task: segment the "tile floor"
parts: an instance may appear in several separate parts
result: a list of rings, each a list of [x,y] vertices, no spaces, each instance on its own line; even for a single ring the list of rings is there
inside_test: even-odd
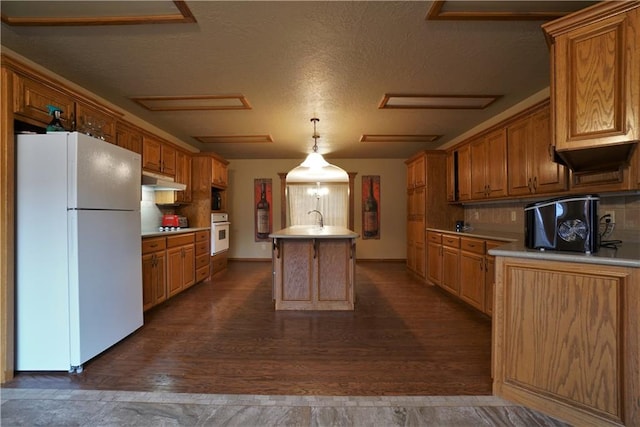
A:
[[[225,395],[175,393],[40,389],[1,389],[0,423],[3,427],[14,426],[242,426],[472,426],[566,426],[566,424],[529,409],[492,396],[426,397],[339,397],[303,396]]]

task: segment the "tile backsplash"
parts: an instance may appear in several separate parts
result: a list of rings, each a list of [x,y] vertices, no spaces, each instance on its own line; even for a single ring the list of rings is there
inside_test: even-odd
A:
[[[155,203],[155,192],[151,189],[142,186],[141,215],[141,229],[143,233],[148,232],[158,231],[158,228],[162,222],[162,212]]]
[[[510,201],[512,202],[465,206],[465,223],[476,229],[493,230],[517,233],[524,233],[524,207],[531,201],[523,202]],[[605,211],[612,211],[615,215],[615,224],[612,234],[605,239],[610,240],[619,240],[633,242],[640,242],[640,195],[635,194],[631,195],[620,195],[614,196],[600,195],[599,215],[603,216]]]

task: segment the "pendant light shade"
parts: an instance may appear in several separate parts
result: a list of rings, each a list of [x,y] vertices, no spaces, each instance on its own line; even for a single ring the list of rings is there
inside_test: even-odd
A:
[[[316,123],[320,120],[317,118],[310,119],[314,124],[314,131],[313,135],[314,141],[313,152],[309,154],[305,160],[297,167],[288,172],[286,179],[287,182],[297,182],[301,183],[316,182],[349,182],[349,178],[347,172],[340,168],[327,162],[319,152],[318,154],[317,140],[319,136],[316,131]]]

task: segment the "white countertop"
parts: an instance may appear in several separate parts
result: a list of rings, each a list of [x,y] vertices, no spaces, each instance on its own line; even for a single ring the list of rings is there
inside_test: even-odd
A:
[[[530,249],[525,247],[521,242],[513,242],[488,251],[490,255],[544,260],[555,261],[585,263],[640,268],[640,243],[627,242],[619,245],[618,249],[600,248],[598,252],[590,254],[575,252]]]
[[[156,230],[154,231],[143,231],[140,235],[144,238],[149,237],[168,236],[193,232],[205,230],[210,230],[210,227],[190,227],[188,228],[183,228],[179,230],[171,231],[165,231],[161,232]]]
[[[474,229],[470,231],[460,232],[445,229],[427,228],[427,231],[431,231],[455,235],[463,237],[471,237],[490,240],[506,241],[505,243],[520,241],[524,241],[524,235],[521,233],[506,232],[493,230],[478,229]]]
[[[270,234],[269,237],[274,238],[325,238],[329,239],[334,238],[356,238],[360,235],[346,228],[337,226],[325,226],[321,228],[318,226],[302,225],[298,225],[285,228]]]

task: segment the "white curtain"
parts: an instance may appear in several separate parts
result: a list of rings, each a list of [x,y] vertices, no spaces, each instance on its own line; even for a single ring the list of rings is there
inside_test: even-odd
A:
[[[347,184],[288,184],[287,189],[288,215],[289,225],[313,225],[318,224],[319,215],[313,211],[310,215],[308,212],[315,209],[322,213],[324,221],[324,225],[330,225],[341,226],[346,228],[348,224],[348,216],[349,190]]]

